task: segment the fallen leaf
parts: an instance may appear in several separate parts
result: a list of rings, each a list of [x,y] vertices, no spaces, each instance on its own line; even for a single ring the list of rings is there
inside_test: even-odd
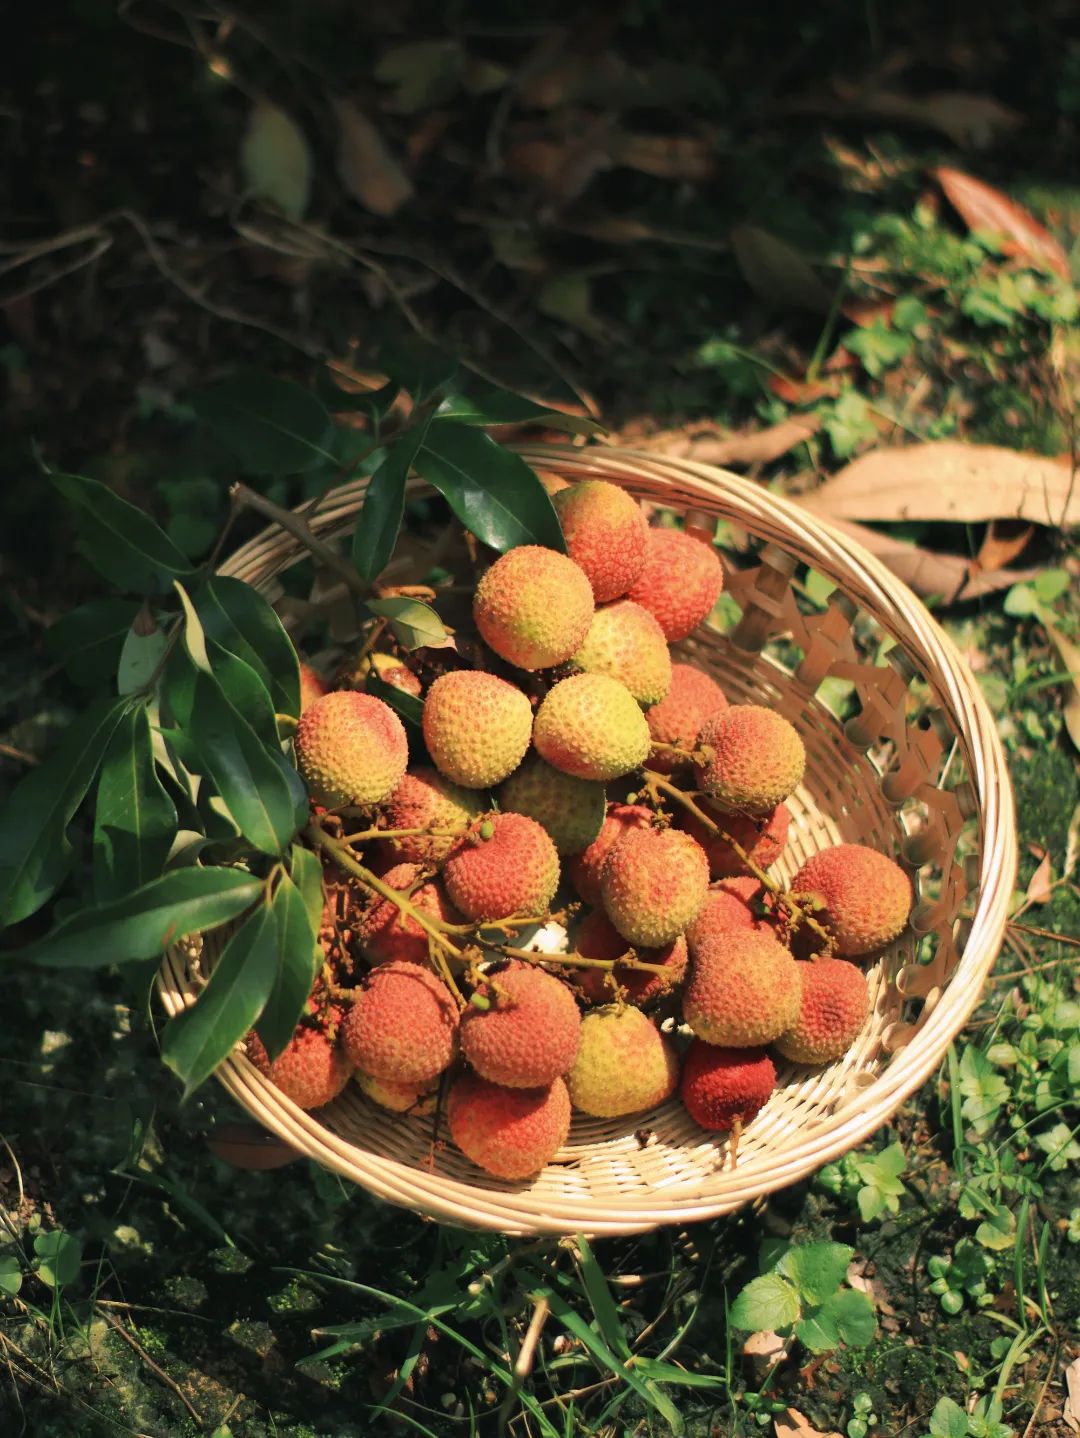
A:
[[[408,114],[445,102],[456,94],[462,82],[466,65],[466,57],[463,47],[454,39],[411,41],[389,49],[381,56],[373,71],[375,79],[382,84],[395,86],[395,92],[381,107],[393,113]]]
[[[1026,904],[1042,904],[1050,901],[1052,897],[1052,882],[1051,859],[1049,852],[1046,852],[1036,869],[1025,891]]]
[[[895,1316],[896,1311],[889,1300],[887,1291],[882,1283],[868,1270],[873,1266],[867,1259],[855,1259],[849,1266],[845,1279],[851,1287],[863,1292],[871,1299],[880,1316]]]
[[[254,1125],[238,1123],[218,1124],[207,1137],[207,1145],[215,1157],[235,1167],[251,1171],[269,1171],[289,1164],[301,1158],[301,1154],[272,1134]]]
[[[1068,688],[1063,706],[1063,722],[1075,747],[1080,751],[1080,647],[1068,639],[1054,626],[1044,620],[1043,625],[1057,651],[1062,666],[1068,675]]]
[[[1067,833],[1066,853],[1063,868],[1063,878],[1068,879],[1071,875],[1080,857],[1080,804],[1077,804],[1072,815]]]
[[[712,172],[714,161],[713,148],[705,140],[692,136],[666,136],[623,132],[613,136],[610,151],[614,163],[663,179],[697,180],[706,178]]]
[[[308,204],[311,180],[311,157],[305,137],[293,120],[281,108],[261,99],[252,108],[240,152],[240,159],[247,187],[256,197],[272,202],[288,217],[295,220],[301,218]]]
[[[985,571],[994,571],[1005,567],[1026,549],[1034,533],[1034,525],[1020,521],[999,519],[991,521],[975,561],[976,568]]]
[[[589,278],[586,274],[570,272],[560,276],[543,285],[536,296],[537,308],[548,317],[562,321],[599,339],[605,338],[606,328],[591,306],[591,288]]]
[[[753,465],[767,463],[779,458],[815,434],[821,425],[817,415],[801,415],[791,417],[771,427],[754,431],[737,432],[721,437],[694,438],[684,435],[666,437],[660,445],[649,443],[650,448],[662,448],[666,455],[719,465]]]
[[[882,91],[863,98],[860,108],[866,113],[907,121],[941,131],[961,148],[985,149],[994,141],[998,134],[1022,126],[1024,117],[991,97],[960,91],[943,91],[919,97],[896,92]]]
[[[1080,1356],[1068,1364],[1063,1372],[1067,1394],[1062,1416],[1067,1425],[1075,1432],[1080,1432]]]
[[[842,1435],[833,1430],[824,1432],[813,1427],[806,1417],[790,1406],[784,1414],[774,1419],[774,1428],[775,1438],[842,1438]]]
[[[1020,570],[973,571],[970,560],[964,556],[930,550],[862,525],[831,517],[829,521],[872,553],[920,597],[941,596],[948,602],[966,602],[1032,579],[1041,571],[1036,569]]]
[[[414,186],[390,151],[378,130],[353,102],[345,99],[339,99],[333,102],[339,125],[338,172],[345,190],[369,211],[384,217],[392,215],[414,195]]]
[[[1070,278],[1068,261],[1062,246],[1026,209],[1000,191],[961,171],[948,167],[940,167],[932,172],[950,202],[972,230],[988,231],[1005,237],[1007,242],[1005,252],[1028,260],[1037,268],[1047,270],[1066,280]]]
[[[766,231],[754,226],[739,224],[730,231],[730,240],[737,264],[746,281],[759,296],[776,308],[797,308],[827,314],[831,307],[832,297],[807,261],[795,248]]]
[[[756,1377],[760,1377],[784,1356],[792,1342],[792,1338],[785,1339],[772,1330],[763,1330],[751,1334],[742,1346],[742,1355],[749,1360]]]
[[[802,497],[803,504],[812,511],[850,520],[885,522],[910,519],[963,522],[1012,518],[1053,527],[1066,527],[1080,523],[1080,481],[1074,483],[1069,462],[995,446],[967,444],[959,440],[879,448],[853,461],[817,489]]]

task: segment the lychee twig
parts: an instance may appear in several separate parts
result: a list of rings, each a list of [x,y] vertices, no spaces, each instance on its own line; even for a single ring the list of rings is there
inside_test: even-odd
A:
[[[254,510],[277,524],[296,539],[324,566],[342,580],[353,595],[363,600],[371,598],[371,587],[363,579],[357,569],[346,560],[333,548],[315,535],[304,518],[285,509],[238,481],[230,489],[230,499],[237,510],[245,508]]]
[[[574,951],[567,953],[549,953],[522,949],[493,943],[480,939],[481,944],[506,956],[538,964],[552,963],[570,967],[593,968],[610,971],[620,969],[648,972],[674,979],[674,975],[670,966],[650,963],[634,958],[622,956],[615,959],[605,960],[588,957]],[[627,950],[628,955],[634,950]]]
[[[343,843],[352,844],[372,840],[417,837],[430,838],[456,838],[467,832],[465,828],[451,830],[445,829],[413,828],[387,829],[371,828],[344,836]],[[349,809],[338,810],[337,812],[349,817],[353,811]]]

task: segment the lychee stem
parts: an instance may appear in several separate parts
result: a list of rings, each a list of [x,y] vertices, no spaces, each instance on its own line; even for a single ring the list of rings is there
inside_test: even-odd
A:
[[[344,837],[344,842],[351,844],[370,840],[406,838],[410,837],[453,838],[459,837],[466,832],[465,828],[449,830],[418,828],[383,829],[373,828],[352,833]],[[341,815],[350,816],[352,811],[347,809],[337,811]]]
[[[835,939],[813,914],[800,904],[797,897],[782,887],[754,862],[743,846],[710,817],[691,796],[671,783],[656,771],[645,769],[646,786],[655,798],[663,792],[694,816],[710,832],[725,841],[733,850],[744,866],[786,910],[795,926],[804,923],[824,941],[826,954],[831,954],[835,946]]]
[[[564,953],[546,953],[493,944],[481,939],[480,943],[507,956],[538,964],[551,963],[572,967],[594,968],[604,970],[624,969],[653,973],[670,978],[674,977],[670,966],[650,963],[636,959],[621,957],[610,960],[605,960],[587,957],[576,952]]]

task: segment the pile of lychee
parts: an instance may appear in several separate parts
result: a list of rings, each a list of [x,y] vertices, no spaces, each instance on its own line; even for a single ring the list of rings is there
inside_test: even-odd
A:
[[[892,858],[855,843],[814,853],[786,888],[768,874],[786,846],[790,816],[785,802],[804,780],[805,749],[793,724],[767,706],[730,703],[710,675],[669,652],[711,613],[722,589],[722,568],[711,543],[679,528],[649,526],[638,503],[613,483],[590,481],[549,484],[568,552],[525,544],[494,558],[480,574],[457,648],[362,654],[348,666],[348,687],[330,690],[305,668],[305,705],[295,737],[296,762],[313,802],[306,838],[324,863],[323,966],[293,1040],[271,1064],[255,1033],[246,1053],[297,1105],[314,1109],[336,1097],[352,1078],[370,1101],[401,1114],[443,1116],[453,1144],[489,1175],[516,1181],[540,1172],[566,1141],[573,1112],[648,1128],[648,1112],[677,1095],[703,1129],[737,1133],[765,1105],[777,1082],[775,1060],[822,1066],[842,1056],[865,1028],[869,999],[863,967],[903,932],[912,902],[911,880]],[[362,689],[369,673],[422,701],[422,733],[408,734],[394,706]]]

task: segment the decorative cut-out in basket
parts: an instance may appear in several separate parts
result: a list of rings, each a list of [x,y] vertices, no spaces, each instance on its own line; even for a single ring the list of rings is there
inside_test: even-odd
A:
[[[608,1121],[576,1115],[568,1142],[541,1174],[526,1183],[507,1183],[484,1175],[448,1142],[432,1149],[431,1120],[392,1115],[370,1103],[355,1086],[317,1114],[300,1111],[238,1054],[219,1068],[218,1077],[255,1119],[296,1149],[382,1197],[438,1219],[516,1234],[576,1232],[615,1234],[720,1215],[805,1176],[871,1135],[934,1070],[974,1006],[1001,942],[1016,866],[1013,800],[997,731],[972,674],[921,602],[868,553],[824,522],[747,480],[703,465],[611,448],[576,450],[537,445],[520,449],[527,462],[568,479],[601,478],[618,483],[647,503],[675,511],[710,535],[717,519],[726,520],[761,547],[744,567],[726,563],[726,592],[741,613],[729,636],[703,626],[676,651],[715,676],[732,703],[766,703],[798,728],[808,752],[805,780],[791,800],[790,842],[776,870],[787,881],[812,853],[837,842],[860,842],[900,859],[915,878],[917,900],[910,927],[868,970],[872,1011],[862,1034],[844,1057],[820,1071],[781,1066],[776,1093],[742,1133],[734,1166],[727,1135],[707,1135],[675,1100],[646,1115]],[[243,547],[221,569],[275,599],[282,593],[276,577],[305,554],[289,535],[271,529]],[[221,940],[213,933],[204,945],[173,950],[162,965],[158,990],[170,1015],[194,1000],[193,965],[212,960]],[[321,539],[346,535],[363,500],[366,479],[331,492],[311,523]],[[791,583],[800,565],[808,565],[837,585],[822,612],[805,613]],[[852,685],[858,711],[843,724],[818,694],[827,679]],[[894,641],[881,663],[866,657],[886,637]]]

